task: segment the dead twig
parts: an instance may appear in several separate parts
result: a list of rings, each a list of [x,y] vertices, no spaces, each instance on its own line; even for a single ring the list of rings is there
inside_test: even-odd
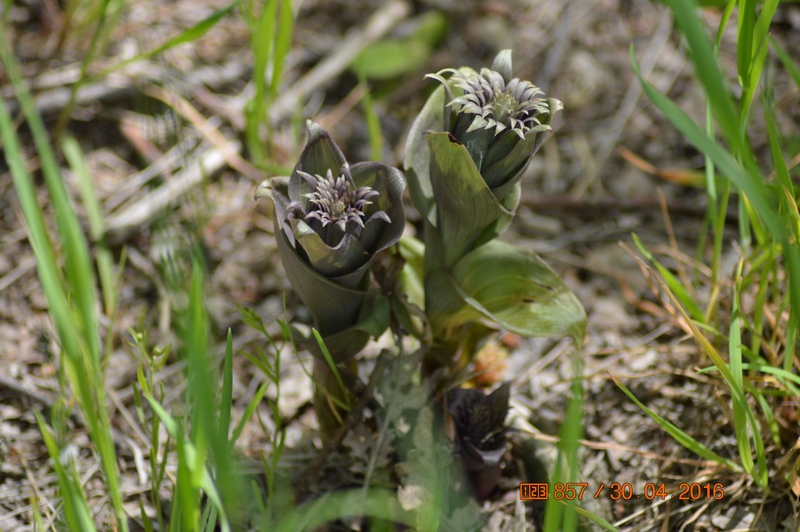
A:
[[[204,178],[217,172],[226,165],[225,155],[218,148],[211,148],[187,166],[164,185],[140,198],[136,203],[118,213],[112,214],[105,220],[106,238],[110,244],[119,244],[132,234],[149,225],[166,209],[195,186],[202,182]],[[226,148],[230,151],[239,152],[243,148],[238,141],[231,141]]]
[[[203,85],[213,88],[221,87],[245,76],[250,72],[250,67],[244,62],[233,61],[220,66],[206,66],[198,68],[179,80],[176,71],[148,61],[128,67],[122,71],[111,74],[102,81],[83,86],[78,93],[75,102],[76,106],[85,105],[99,101],[108,101],[133,96],[137,91],[136,83],[152,83],[169,80],[170,83],[188,87]],[[53,89],[39,94],[34,101],[39,112],[43,114],[57,112],[66,106],[69,101],[72,88],[67,86]],[[7,99],[12,114],[16,114],[18,107],[17,102],[9,99],[13,96],[11,89],[5,88],[0,90]],[[71,76],[63,80],[66,84],[74,82]]]
[[[55,405],[56,399],[47,394],[34,390],[30,389],[22,384],[17,380],[0,374],[0,388],[4,388],[13,393],[24,396],[49,409]]]
[[[410,5],[405,1],[400,0],[388,3],[373,14],[362,30],[348,35],[337,47],[291,87],[280,95],[271,106],[269,114],[270,122],[274,124],[289,116],[301,101],[314,90],[326,84],[344,71],[358,56],[365,48],[379,39],[387,33],[410,13]]]
[[[258,169],[242,158],[238,150],[233,150],[227,138],[214,127],[208,121],[196,108],[178,94],[161,87],[152,86],[145,89],[146,94],[162,101],[171,107],[188,121],[216,148],[222,153],[228,165],[257,183],[262,181],[264,177]]]
[[[574,198],[581,198],[605,166],[614,148],[622,134],[625,126],[632,115],[643,90],[635,77],[631,82],[613,118],[609,127],[599,140],[599,144],[594,155],[594,163],[570,194]],[[670,36],[672,27],[672,18],[669,11],[664,11],[640,62],[643,77],[648,77],[652,72],[664,46]],[[668,82],[671,87],[674,78]]]
[[[584,218],[607,217],[610,213],[629,212],[639,212],[649,214],[656,212],[660,209],[660,201],[650,198],[625,199],[607,198],[597,200],[566,198],[549,198],[523,199],[523,204],[536,213],[557,211],[564,212]],[[667,205],[670,214],[695,218],[704,218],[707,213],[707,207],[693,203],[671,201]],[[738,212],[735,206],[728,209],[725,222],[734,225],[738,224]]]

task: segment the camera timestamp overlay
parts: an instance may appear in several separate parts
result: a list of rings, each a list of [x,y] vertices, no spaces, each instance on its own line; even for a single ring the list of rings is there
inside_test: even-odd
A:
[[[720,483],[681,483],[675,488],[667,489],[664,483],[646,483],[642,486],[636,487],[629,483],[601,483],[590,488],[589,483],[577,482],[573,483],[520,483],[520,500],[527,501],[545,500],[552,498],[559,500],[582,500],[591,498],[595,499],[606,497],[616,501],[640,499],[649,500],[661,500],[674,499],[687,501],[710,500],[722,500],[724,496],[724,485]]]

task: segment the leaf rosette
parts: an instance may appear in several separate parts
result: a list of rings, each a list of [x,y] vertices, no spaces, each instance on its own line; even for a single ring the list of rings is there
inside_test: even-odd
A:
[[[308,141],[290,177],[279,177],[264,181],[256,190],[256,199],[267,196],[274,200],[274,218],[278,248],[289,281],[310,311],[323,338],[336,335],[357,324],[367,314],[364,302],[372,302],[375,298],[368,298],[369,266],[375,254],[396,243],[403,232],[405,221],[402,199],[405,182],[402,172],[380,162],[366,162],[348,165],[341,151],[324,129],[312,121],[307,121]],[[362,334],[374,327],[363,327]]]

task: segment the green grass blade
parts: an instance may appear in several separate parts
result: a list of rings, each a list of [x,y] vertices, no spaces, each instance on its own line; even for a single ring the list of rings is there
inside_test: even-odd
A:
[[[240,353],[257,368],[263,372],[271,382],[276,383],[278,376],[266,359],[266,356],[261,348],[255,345],[255,349],[259,352],[259,358],[245,352]]]
[[[737,49],[737,66],[740,86],[746,89],[750,83],[750,68],[754,43],[754,35],[756,0],[740,0],[738,14]]]
[[[766,397],[761,393],[754,389],[752,392],[760,407],[769,430],[773,445],[778,446],[782,446],[782,440],[780,431],[780,427],[776,419],[772,407]],[[766,462],[766,457],[763,458]]]
[[[725,29],[726,28],[732,14],[733,10],[737,3],[737,0],[727,0],[724,11],[721,18],[720,23],[717,30],[715,44],[715,56],[719,49]]]
[[[229,448],[232,449],[244,429],[247,422],[255,411],[266,393],[268,384],[264,382],[258,389],[249,403],[242,417],[234,429],[229,442]]]
[[[230,426],[232,404],[233,370],[232,366],[233,360],[232,333],[230,327],[227,334],[226,346],[223,370],[223,383],[220,408],[219,435],[220,440],[227,444]]]
[[[779,60],[786,70],[797,87],[800,88],[800,67],[797,66],[791,56],[786,51],[774,38],[771,42],[773,48]]]
[[[176,442],[176,448],[178,455],[178,473],[174,488],[172,510],[170,522],[171,528],[197,530],[200,518],[200,504],[199,489],[205,467],[203,463],[199,463],[200,471],[197,471],[198,463],[201,457],[191,441],[187,441],[180,425],[152,395],[145,393],[145,397],[148,401],[153,411],[169,434]]]
[[[56,472],[61,490],[65,520],[70,530],[92,531],[96,530],[88,504],[79,479],[71,478],[62,464],[59,450],[55,439],[38,411],[34,411],[36,420]]]
[[[696,4],[691,0],[667,0],[667,4],[672,8],[676,21],[687,41],[695,67],[695,72],[707,92],[715,114],[728,141],[737,153],[741,153],[747,150],[739,132],[737,114],[729,91],[725,85],[724,78],[718,66],[714,52],[703,25],[696,13]],[[638,64],[633,67],[640,78]]]
[[[779,3],[779,0],[765,0],[761,8],[761,11],[756,22],[753,35],[753,41],[759,43],[765,42],[769,35],[771,23]]]
[[[571,388],[571,395],[559,434],[558,455],[552,483],[561,483],[578,482],[580,473],[578,452],[583,431],[582,413],[583,409],[583,367],[581,359],[576,353],[573,362],[573,382]],[[548,498],[545,508],[545,518],[543,528],[545,532],[570,532],[578,529],[577,500],[565,502],[552,498]]]
[[[690,329],[695,340],[710,359],[726,381],[735,404],[741,405],[746,417],[746,422],[755,440],[757,457],[759,458],[759,468],[753,472],[753,478],[760,487],[767,487],[767,470],[762,465],[762,459],[764,454],[763,443],[760,437],[760,428],[750,408],[742,388],[737,382],[729,367],[711,344],[703,335],[676,297],[663,280],[656,278],[672,302],[683,317]]]
[[[251,47],[254,55],[253,80],[255,91],[252,99],[246,105],[246,138],[248,149],[253,163],[257,166],[264,165],[266,158],[260,133],[262,125],[266,119],[266,108],[265,101],[267,97],[266,72],[274,40],[278,0],[267,0],[264,4],[256,26],[251,29]]]
[[[97,8],[96,13],[89,15],[86,20],[90,24],[94,24],[94,29],[91,33],[91,41],[81,60],[81,64],[79,77],[71,87],[69,100],[61,111],[53,132],[53,137],[57,142],[61,139],[72,116],[78,93],[87,80],[88,71],[95,58],[102,50],[107,39],[107,30],[116,20],[120,12],[123,0],[102,0],[96,4]],[[88,33],[88,26],[80,31]]]
[[[37,268],[50,308],[50,314],[59,335],[69,381],[77,396],[79,405],[87,422],[89,434],[97,449],[105,476],[117,524],[123,531],[127,531],[127,519],[122,502],[115,450],[106,402],[100,358],[99,333],[96,320],[94,270],[85,238],[71,204],[43,122],[23,81],[16,63],[4,38],[0,38],[0,59],[5,66],[34,138],[45,181],[53,207],[64,256],[66,279],[62,277],[56,262],[52,244],[45,228],[32,180],[27,172],[19,143],[4,102],[0,99],[0,129],[5,143],[4,150],[30,233],[30,241],[37,259]]]
[[[644,257],[653,264],[670,288],[688,311],[691,317],[702,324],[705,320],[705,315],[678,278],[658,261],[655,258],[635,233],[631,235],[635,244]]]
[[[104,237],[103,210],[95,192],[95,187],[87,168],[84,154],[78,142],[72,137],[66,137],[62,143],[62,150],[72,170],[78,178],[82,203],[86,211],[92,240],[97,245],[96,262],[101,284],[106,314],[110,317],[114,314],[116,299],[116,285],[113,270],[113,254],[103,239]]]
[[[574,507],[576,512],[597,525],[603,529],[612,532],[618,532],[618,529],[613,525],[601,517],[593,513],[578,506]]]
[[[370,489],[365,497],[361,489],[339,491],[325,495],[296,509],[289,511],[271,530],[278,532],[290,532],[316,529],[325,523],[350,516],[359,515],[387,520],[413,528],[417,521],[413,513],[403,510],[400,506],[395,493],[388,490]]]
[[[291,0],[281,0],[280,11],[274,46],[272,75],[270,89],[271,99],[273,100],[277,97],[279,86],[282,81],[285,59],[290,49],[293,31],[293,17],[292,4]]]
[[[378,161],[382,160],[383,137],[381,125],[378,115],[375,110],[371,93],[367,84],[365,76],[362,73],[360,82],[364,92],[362,99],[362,104],[366,119],[371,156],[372,160]]]
[[[726,458],[719,455],[701,443],[672,423],[659,415],[640,402],[619,380],[612,376],[611,377],[620,389],[638,406],[646,413],[660,426],[666,431],[679,443],[698,456],[717,463],[737,472],[742,472],[742,468],[737,464]]]
[[[789,198],[794,198],[794,186],[789,174],[789,170],[781,149],[779,131],[775,119],[774,107],[764,97],[764,103],[765,115],[771,151],[773,165],[778,181],[788,193]],[[787,200],[782,196],[781,201]]]
[[[206,467],[202,467],[202,476],[200,484],[201,487],[212,504],[213,514],[218,514],[221,532],[230,532],[231,528],[223,503],[223,499],[220,495],[217,485]],[[210,526],[207,530],[215,530],[214,526],[217,520],[217,515],[208,521]]]
[[[783,369],[788,372],[789,372],[793,365],[795,354],[795,348],[798,336],[798,325],[797,327],[798,320],[790,318],[787,329],[786,336],[785,350],[783,354],[784,359],[783,364]],[[792,312],[796,312],[793,309]]]
[[[183,435],[178,423],[150,393],[145,392],[143,394],[148,401],[151,407],[161,423],[162,423],[170,436],[175,440],[179,442],[183,440]]]
[[[327,363],[337,382],[342,394],[346,402],[348,399],[347,389],[344,384],[340,374],[333,359],[324,342],[324,341],[317,330],[312,328],[312,332],[317,343]],[[335,401],[336,397],[332,396],[330,397]],[[347,410],[349,410],[349,405],[346,406]]]
[[[750,199],[769,230],[774,235],[780,240],[785,240],[785,229],[769,203],[763,184],[756,176],[746,172],[737,164],[736,160],[694,123],[691,118],[671,101],[658,91],[643,78],[631,47],[631,59],[635,73],[639,79],[645,92],[653,103],[688,140],[703,153],[709,156],[725,176]],[[709,94],[710,101],[714,101],[714,95]]]
[[[743,87],[743,91],[740,100],[740,109],[739,118],[742,131],[746,131],[751,107],[757,90],[768,48],[769,35],[766,35],[755,52],[754,56],[751,60],[750,71],[748,75],[749,82],[747,86]]]
[[[733,380],[740,388],[744,389],[742,369],[742,351],[741,328],[740,320],[741,316],[738,300],[741,280],[734,287],[733,304],[729,334],[729,365]],[[741,461],[744,468],[749,474],[754,475],[754,465],[748,432],[745,412],[750,406],[746,404],[742,405],[734,399],[732,407],[734,426]],[[742,264],[740,261],[737,273],[741,273]],[[760,437],[758,432],[755,437]]]
[[[776,368],[766,364],[762,364],[742,363],[742,369],[749,371],[754,371],[764,373],[775,376],[784,385],[789,383],[784,381],[789,381],[800,385],[800,376],[781,368]],[[711,372],[716,371],[715,366],[702,369],[701,372]],[[795,388],[788,388],[792,393],[800,397],[800,391]]]
[[[147,53],[146,57],[151,57],[162,53],[181,44],[193,42],[197,40],[203,36],[238,5],[239,0],[235,1],[224,7],[215,11],[210,16],[182,32],[177,36],[171,39],[151,52]]]
[[[239,4],[239,0],[235,1],[224,7],[217,10],[206,18],[194,25],[186,29],[179,34],[152,50],[144,52],[136,56],[120,62],[105,70],[92,78],[94,79],[100,79],[117,70],[136,62],[152,58],[180,45],[194,42],[201,38],[219,22],[223,18],[227,15]]]

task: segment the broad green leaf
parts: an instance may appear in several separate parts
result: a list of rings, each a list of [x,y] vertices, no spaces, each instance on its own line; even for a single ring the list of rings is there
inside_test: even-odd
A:
[[[429,315],[437,326],[451,331],[468,322],[478,319],[488,319],[508,330],[524,336],[571,336],[581,346],[586,326],[586,316],[582,306],[575,296],[549,267],[534,252],[499,241],[493,241],[468,254],[453,267],[452,274],[440,271],[433,275],[428,285],[431,291]]]
[[[428,11],[413,19],[417,25],[413,32],[413,37],[417,40],[424,43],[430,47],[436,46],[447,34],[449,24],[447,16],[442,11]]]
[[[493,223],[488,226],[478,235],[473,244],[473,249],[478,247],[494,239],[505,231],[511,224],[513,220],[513,216],[504,216],[500,217]],[[515,213],[520,201],[522,188],[520,182],[516,182],[516,184],[505,194],[499,202],[501,207],[510,213]]]
[[[446,132],[428,134],[428,140],[431,156],[430,177],[438,214],[437,227],[444,244],[444,266],[448,268],[473,248],[479,235],[489,226],[504,218],[509,219],[513,217],[513,212],[506,209],[499,203],[486,184],[475,165],[466,148]]]
[[[307,142],[293,173],[294,178],[289,180],[288,196],[302,203],[304,210],[308,209],[309,200],[305,195],[311,192],[311,186],[303,179],[297,179],[295,172],[302,171],[313,176],[318,175],[325,178],[328,169],[336,176],[346,161],[341,151],[327,132],[320,126],[311,120],[307,120],[308,137]]]
[[[360,162],[351,166],[351,175],[357,188],[369,187],[379,193],[369,200],[373,203],[366,206],[364,210],[366,222],[359,239],[366,251],[373,254],[394,244],[401,238],[405,227],[405,215],[403,201],[403,195],[406,185],[406,181],[401,171],[380,162]],[[389,218],[389,224],[382,220],[371,218],[379,211],[383,211]]]
[[[387,38],[379,41],[366,48],[353,63],[351,70],[361,76],[373,79],[387,79],[418,70],[427,61],[432,49],[446,33],[447,19],[440,11],[429,11],[409,21],[407,26],[415,28],[410,35],[400,38]]]
[[[299,244],[306,253],[313,268],[326,277],[336,277],[350,273],[364,265],[368,261],[369,256],[359,241],[354,235],[348,234],[344,235],[338,245],[332,247],[326,244],[319,235],[305,221],[295,219],[290,221],[295,236]]]
[[[332,359],[337,364],[349,360],[361,351],[371,337],[376,339],[389,327],[390,313],[390,303],[386,297],[370,292],[363,302],[358,322],[342,331],[323,338],[324,344]],[[328,358],[314,337],[308,336],[295,329],[294,334],[294,341],[307,349],[318,358]]]
[[[409,187],[409,192],[412,203],[418,212],[431,223],[435,224],[435,213],[432,186],[430,176],[430,150],[426,134],[430,131],[440,130],[442,125],[444,102],[444,87],[439,85],[428,99],[412,125],[405,148],[404,166]]]
[[[401,279],[403,287],[403,292],[406,296],[409,302],[422,309],[424,308],[424,264],[425,244],[412,236],[404,235],[399,242],[399,251],[405,262],[401,275]]]
[[[354,62],[351,68],[354,72],[371,79],[390,79],[417,70],[426,62],[431,50],[429,46],[422,42],[412,39],[385,39],[375,43],[365,49]]]
[[[321,332],[326,336],[342,331],[355,323],[366,292],[352,288],[348,288],[329,279],[310,267],[291,245],[283,231],[277,231],[275,236],[285,272],[294,290],[298,292],[314,317]],[[355,286],[363,286],[368,279],[368,264],[351,274]],[[274,227],[280,227],[276,218]]]

